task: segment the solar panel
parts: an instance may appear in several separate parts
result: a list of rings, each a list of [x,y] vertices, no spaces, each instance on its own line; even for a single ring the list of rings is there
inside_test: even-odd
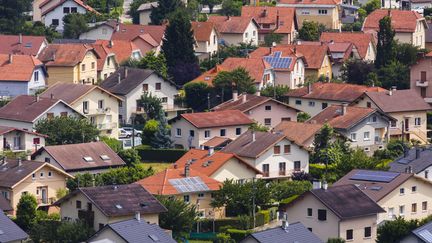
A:
[[[381,182],[390,182],[399,175],[399,173],[382,171],[360,171],[350,177],[350,179],[355,180],[372,181]]]
[[[430,232],[426,229],[424,229],[419,232],[417,233],[427,241],[425,242],[432,242],[432,236],[431,232]]]
[[[210,190],[206,184],[202,181],[200,177],[189,177],[185,178],[175,179],[170,179],[168,180],[169,182],[179,193],[194,192],[208,191]]]
[[[289,68],[292,61],[292,58],[290,57],[281,57],[281,52],[275,52],[273,56],[265,56],[264,59],[267,62],[274,68],[280,69],[285,68]]]

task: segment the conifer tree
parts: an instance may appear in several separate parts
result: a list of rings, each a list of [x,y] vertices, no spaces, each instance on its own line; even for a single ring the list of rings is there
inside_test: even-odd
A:
[[[392,28],[391,23],[391,16],[386,16],[380,20],[379,23],[378,41],[377,46],[377,54],[376,58],[375,63],[376,68],[380,68],[387,65],[395,59],[395,47],[396,43],[394,39],[395,32]]]
[[[150,142],[151,146],[154,148],[159,148],[157,149],[164,148],[171,148],[173,143],[169,135],[170,131],[165,114],[163,110],[160,110],[160,112],[157,119],[159,123],[158,128]]]
[[[179,8],[184,6],[180,0],[159,0],[157,1],[158,5],[157,7],[153,7],[150,15],[151,23],[155,25],[159,25],[163,23],[164,20],[168,19],[170,14],[177,10]]]

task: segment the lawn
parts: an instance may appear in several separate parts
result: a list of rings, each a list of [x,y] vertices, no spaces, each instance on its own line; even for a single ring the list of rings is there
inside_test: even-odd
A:
[[[143,164],[145,168],[151,167],[155,170],[155,174],[156,173],[160,172],[164,170],[172,165],[172,163],[143,163]]]

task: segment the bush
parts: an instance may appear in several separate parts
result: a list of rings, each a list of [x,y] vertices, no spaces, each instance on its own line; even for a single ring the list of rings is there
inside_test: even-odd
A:
[[[228,229],[226,233],[230,235],[230,239],[231,238],[237,242],[240,242],[242,240],[251,233],[254,231],[248,230],[244,230],[232,229]]]
[[[212,242],[216,243],[229,243],[234,242],[231,238],[229,234],[224,233],[220,233],[216,235],[217,239]]]
[[[257,212],[255,216],[255,227],[261,226],[265,225],[265,217],[263,213],[259,212]],[[252,217],[251,222],[252,228],[253,226],[253,219]]]
[[[264,224],[266,224],[270,222],[270,211],[268,210],[260,210],[259,213],[263,214],[264,218]]]
[[[142,161],[164,162],[174,162],[184,155],[187,151],[182,149],[156,149],[148,148],[148,146],[139,146],[135,148],[140,156]]]

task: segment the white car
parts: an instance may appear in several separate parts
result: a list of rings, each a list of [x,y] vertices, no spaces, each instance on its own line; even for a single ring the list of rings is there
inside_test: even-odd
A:
[[[139,137],[141,136],[142,132],[142,131],[135,129],[134,129],[131,127],[123,127],[119,129],[122,130],[128,135],[125,137],[132,137],[133,133],[134,130],[134,136]]]

